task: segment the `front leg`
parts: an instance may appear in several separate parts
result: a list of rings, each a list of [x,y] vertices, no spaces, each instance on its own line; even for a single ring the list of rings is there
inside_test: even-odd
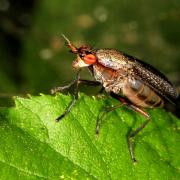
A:
[[[52,89],[51,90],[51,94],[56,94],[57,92],[61,92],[67,90],[68,90],[72,87],[77,84],[80,85],[96,86],[100,86],[101,84],[100,82],[88,80],[80,79],[77,78],[77,75],[76,78],[71,82],[67,85],[63,86],[56,87]],[[103,87],[100,92],[101,94],[103,90]]]
[[[61,92],[67,90],[69,90],[72,86],[76,85],[80,78],[80,70],[79,70],[76,75],[75,79],[71,82],[68,84],[64,86],[54,87],[56,88],[51,89],[51,94],[56,94],[57,92]]]
[[[55,88],[56,92],[60,90],[60,91],[63,90],[68,89],[72,86],[75,86],[74,89],[73,95],[74,93],[73,99],[69,104],[65,110],[64,113],[63,113],[58,117],[56,119],[57,123],[58,122],[69,113],[72,108],[77,100],[78,100],[78,88],[79,82],[78,84],[80,77],[80,69],[77,74],[75,79],[69,84],[65,86],[56,88],[56,90]]]
[[[86,80],[80,79],[80,71],[78,71],[78,72],[75,79],[72,82],[65,86],[61,87],[57,87],[51,90],[51,91],[53,94],[59,91],[62,91],[70,89],[73,85],[74,86],[73,99],[69,104],[64,112],[60,116],[56,118],[57,123],[58,122],[69,113],[72,108],[75,104],[75,103],[78,99],[79,86],[80,84],[85,85],[93,86],[97,86],[102,85],[99,82],[95,81]]]

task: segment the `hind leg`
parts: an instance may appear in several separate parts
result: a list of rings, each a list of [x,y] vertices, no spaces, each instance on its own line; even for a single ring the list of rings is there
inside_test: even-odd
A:
[[[144,129],[151,120],[149,114],[139,107],[131,103],[126,99],[120,96],[113,93],[109,94],[114,98],[121,102],[121,104],[119,104],[113,107],[111,107],[105,110],[97,121],[96,130],[96,134],[99,134],[100,126],[104,117],[107,113],[115,110],[120,107],[124,105],[128,108],[133,110],[139,113],[145,117],[146,119],[146,121],[136,129],[128,134],[128,146],[131,158],[133,162],[135,162],[137,161],[135,157],[134,150],[134,139],[139,133],[140,132]]]

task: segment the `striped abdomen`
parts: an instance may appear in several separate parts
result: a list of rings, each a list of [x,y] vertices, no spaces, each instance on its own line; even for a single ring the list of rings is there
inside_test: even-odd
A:
[[[141,81],[137,80],[127,79],[122,89],[122,93],[134,104],[141,107],[150,108],[157,107],[161,107],[165,104],[164,103],[161,97],[154,92],[151,88],[142,83]]]

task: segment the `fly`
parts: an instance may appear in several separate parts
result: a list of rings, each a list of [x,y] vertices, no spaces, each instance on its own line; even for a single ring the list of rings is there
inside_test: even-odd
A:
[[[96,50],[84,45],[78,48],[71,43],[64,35],[62,35],[66,42],[66,44],[70,49],[72,53],[76,54],[76,58],[72,64],[73,68],[78,69],[78,71],[75,79],[69,84],[67,86],[54,88],[51,93],[54,93],[68,89],[73,86],[75,86],[74,93],[74,98],[69,104],[66,110],[55,121],[60,121],[63,117],[67,115],[78,99],[78,88],[79,84],[84,84],[93,86],[97,86],[101,85],[108,94],[119,101],[120,101],[120,104],[109,108],[103,112],[100,118],[98,118],[96,126],[96,134],[100,133],[99,132],[100,126],[103,119],[106,113],[110,112],[124,105],[133,110],[139,113],[145,117],[146,121],[139,127],[133,131],[128,134],[128,146],[131,158],[135,163],[136,161],[134,150],[134,146],[133,139],[142,129],[146,127],[151,120],[150,115],[143,108],[152,108],[163,107],[166,99],[171,102],[175,102],[178,97],[176,90],[166,77],[160,72],[150,65],[138,59],[131,56],[127,55],[120,51],[113,49],[98,49]],[[87,67],[96,81],[92,81],[80,79],[80,69],[86,67]]]

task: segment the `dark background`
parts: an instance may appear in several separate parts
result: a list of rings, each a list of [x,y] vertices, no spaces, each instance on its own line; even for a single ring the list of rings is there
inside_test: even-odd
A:
[[[6,105],[8,96],[19,94],[20,95],[29,93],[35,95],[42,93],[48,94],[52,87],[66,84],[73,79],[75,73],[71,65],[75,55],[69,53],[60,34],[63,33],[76,45],[88,44],[95,48],[115,48],[142,59],[155,67],[165,74],[173,83],[178,88],[180,84],[180,0],[165,0],[161,1],[151,0],[120,0],[122,1],[114,0],[77,0],[68,0],[64,1],[56,0],[51,1],[47,0],[37,1],[39,0],[0,0],[0,96],[1,107]],[[90,78],[88,73],[84,71],[83,78]]]

